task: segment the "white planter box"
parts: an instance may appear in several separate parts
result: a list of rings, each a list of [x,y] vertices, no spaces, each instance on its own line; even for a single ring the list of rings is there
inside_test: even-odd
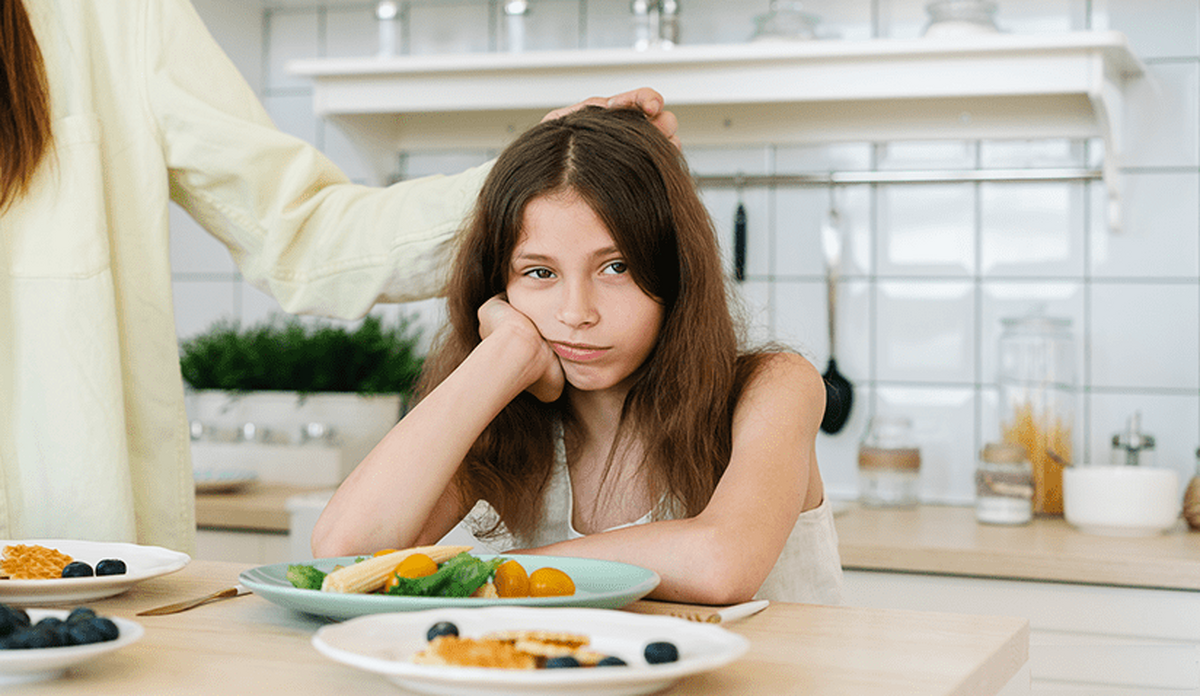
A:
[[[323,485],[340,482],[370,451],[399,419],[403,412],[404,404],[402,395],[380,395],[364,396],[342,393],[324,393],[301,396],[293,392],[254,392],[243,394],[206,390],[190,392],[186,398],[189,420],[203,424],[208,434],[193,447],[194,464],[198,468],[253,468],[263,479],[287,483]],[[242,427],[248,422],[271,433],[267,442],[242,443],[273,455],[262,459],[263,467],[246,466],[246,458],[238,457],[238,467],[213,466],[212,452],[229,461],[232,445]],[[331,464],[329,447],[314,443],[302,444],[300,432],[309,423],[319,423],[331,429],[333,434],[332,446],[338,451],[337,463]],[[294,460],[298,466],[306,466],[304,452],[313,454],[310,464],[318,468],[337,467],[330,482],[331,472],[295,472],[295,476],[287,478],[274,453]],[[220,446],[200,447],[205,443]]]

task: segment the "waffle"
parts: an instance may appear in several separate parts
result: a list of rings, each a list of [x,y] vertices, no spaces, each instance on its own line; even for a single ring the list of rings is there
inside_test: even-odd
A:
[[[418,664],[511,669],[533,669],[537,667],[535,657],[517,650],[510,642],[483,639],[461,638],[456,636],[445,635],[434,638],[428,645],[426,649],[414,655],[413,662]]]
[[[554,652],[545,656],[565,655],[588,644],[590,639],[586,636],[572,633],[540,630],[509,630],[492,632],[483,636],[483,639],[496,640],[513,644],[530,646],[534,650],[548,650],[556,648],[563,648],[567,652]]]
[[[0,559],[0,573],[11,579],[56,579],[62,577],[63,568],[73,561],[72,557],[53,549],[38,545],[28,545],[18,544],[3,547],[3,559]]]

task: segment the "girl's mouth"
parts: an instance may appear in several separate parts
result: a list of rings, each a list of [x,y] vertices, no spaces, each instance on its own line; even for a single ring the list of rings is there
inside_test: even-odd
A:
[[[574,362],[587,362],[600,358],[607,352],[607,348],[588,345],[566,343],[560,342],[550,342],[556,354],[562,359]]]

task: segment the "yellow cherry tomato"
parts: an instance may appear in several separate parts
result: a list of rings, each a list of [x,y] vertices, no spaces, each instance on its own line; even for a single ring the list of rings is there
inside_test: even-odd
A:
[[[569,596],[575,594],[575,586],[571,578],[564,572],[555,568],[545,567],[534,571],[529,575],[530,597],[537,597]]]
[[[516,560],[508,560],[499,566],[495,573],[494,583],[498,596],[503,598],[526,597],[530,596],[530,579],[524,568]]]
[[[428,555],[417,553],[407,557],[399,563],[388,577],[383,588],[383,592],[387,593],[398,584],[400,578],[410,579],[428,576],[437,572],[438,568],[436,563]]]
[[[392,553],[396,553],[396,549],[381,549],[373,554],[373,557],[378,557]]]
[[[419,553],[415,553],[404,558],[395,568],[395,574],[401,577],[411,579],[423,577],[436,573],[438,569],[437,563],[432,558],[425,554]]]

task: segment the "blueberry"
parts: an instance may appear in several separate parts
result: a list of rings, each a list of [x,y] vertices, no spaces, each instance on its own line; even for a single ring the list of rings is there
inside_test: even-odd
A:
[[[127,568],[125,562],[119,559],[103,559],[96,564],[95,573],[98,576],[121,575],[126,573]]]
[[[73,623],[88,620],[96,617],[95,611],[87,607],[77,607],[70,612],[66,619],[66,623]]]
[[[83,645],[102,642],[106,640],[101,630],[91,621],[82,621],[68,624],[68,639],[70,644],[75,645]]]
[[[15,631],[25,627],[29,624],[28,615],[21,611],[13,609],[5,605],[0,605],[0,637],[8,636]]]
[[[102,641],[116,640],[119,636],[120,632],[118,626],[111,619],[104,617],[95,617],[87,621],[88,625],[92,626],[100,633]]]
[[[92,567],[87,563],[79,561],[74,561],[64,566],[61,577],[65,578],[78,577],[89,577],[94,575]]]
[[[569,655],[558,656],[547,659],[544,666],[548,669],[563,668],[573,668],[581,666],[579,662],[575,657]]]
[[[60,644],[65,646],[76,645],[77,643],[71,635],[71,631],[72,625],[62,621],[61,621],[53,626],[54,631],[57,635]]]
[[[644,653],[646,661],[651,664],[657,664],[673,662],[678,660],[678,651],[676,646],[672,643],[663,641],[649,643],[645,648]]]
[[[6,637],[0,645],[7,650],[28,649],[34,647],[33,643],[35,631],[30,627],[18,630]]]
[[[428,629],[427,636],[427,640],[431,641],[438,636],[446,635],[459,636],[459,629],[454,623],[443,621],[435,624]]]
[[[626,662],[620,658],[615,656],[606,656],[597,663],[597,666],[626,666]]]
[[[63,645],[63,640],[54,626],[39,624],[25,631],[31,636],[28,643],[27,647],[34,649],[58,647]]]

